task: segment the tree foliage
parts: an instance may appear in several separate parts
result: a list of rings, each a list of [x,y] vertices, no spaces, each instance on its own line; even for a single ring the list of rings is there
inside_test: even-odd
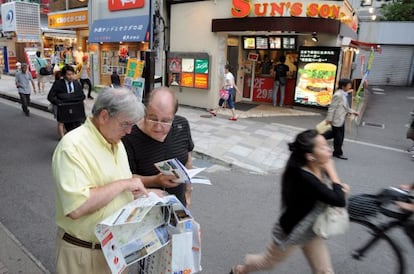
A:
[[[392,3],[388,4],[384,4],[381,8],[381,12],[382,16],[381,20],[384,21],[414,21],[414,0],[397,0]]]

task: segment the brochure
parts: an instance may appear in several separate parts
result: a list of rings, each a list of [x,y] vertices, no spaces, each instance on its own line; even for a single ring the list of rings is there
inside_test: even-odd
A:
[[[178,159],[175,158],[155,163],[155,165],[159,171],[165,175],[172,175],[178,178],[172,181],[182,183],[196,183],[211,184],[207,178],[204,178],[204,180],[193,180],[193,178],[199,173],[206,169],[204,168],[187,169]]]

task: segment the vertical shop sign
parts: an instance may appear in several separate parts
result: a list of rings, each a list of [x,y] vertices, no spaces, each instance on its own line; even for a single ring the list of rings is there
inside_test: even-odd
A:
[[[208,87],[208,71],[209,67],[208,60],[206,59],[196,59],[195,62],[195,72],[194,87],[196,88],[200,88],[207,89]]]
[[[16,11],[15,2],[11,2],[9,3],[5,3],[1,5],[1,12],[2,24],[3,32],[9,32],[16,31],[17,26],[16,23]]]
[[[335,86],[339,60],[340,48],[336,47],[300,47],[299,52],[298,74],[297,76],[295,89],[294,102],[298,104],[327,107],[331,102]]]

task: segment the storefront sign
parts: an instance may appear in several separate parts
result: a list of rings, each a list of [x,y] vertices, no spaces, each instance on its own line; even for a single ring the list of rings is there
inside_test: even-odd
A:
[[[147,27],[149,22],[149,16],[134,16],[132,17],[128,17],[107,19],[95,20],[90,28],[89,42],[93,43],[106,42],[138,42],[146,40]]]
[[[87,27],[88,25],[88,9],[80,11],[72,12],[60,13],[52,14],[48,14],[48,27],[51,28],[61,28],[82,27]]]
[[[110,11],[114,11],[130,9],[135,9],[144,7],[145,4],[145,0],[108,0],[108,8]]]
[[[311,17],[342,20],[340,18],[346,17],[346,13],[341,10],[344,9],[344,1],[311,1],[307,0],[287,1],[256,0],[249,1],[240,0],[232,0],[231,16],[237,18],[242,18],[250,16],[253,17],[281,17],[285,16],[300,17]]]
[[[246,58],[250,61],[258,61],[259,54],[255,53],[248,53],[248,58]]]
[[[168,73],[168,86],[177,86],[193,88],[208,89],[209,85],[209,58],[208,54],[202,53],[176,53],[172,52],[169,56],[167,61]]]
[[[299,55],[298,72],[294,98],[294,102],[300,104],[318,106],[327,106],[331,103],[332,97],[335,87],[335,83],[339,60],[340,48],[334,47],[301,47],[299,50]]]
[[[270,77],[255,77],[254,81],[253,94],[253,101],[263,102],[267,102],[271,103],[272,101],[272,96],[274,81],[274,79]]]

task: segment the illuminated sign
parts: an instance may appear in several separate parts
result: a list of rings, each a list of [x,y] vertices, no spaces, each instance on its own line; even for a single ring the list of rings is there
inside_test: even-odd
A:
[[[114,11],[130,9],[135,9],[144,7],[145,4],[145,0],[108,0],[108,8],[110,11]]]
[[[295,103],[306,105],[319,106],[327,107],[331,102],[334,91],[336,77],[339,60],[340,48],[336,47],[300,47],[299,52],[298,75],[297,75],[294,99]]]
[[[53,14],[49,14],[48,17],[48,27],[51,28],[68,28],[73,27],[88,26],[88,13],[87,9],[82,11],[70,12],[65,13]]]
[[[348,18],[349,16],[348,7],[345,1],[309,1],[305,0],[291,1],[284,1],[254,0],[250,1],[242,0],[232,0],[231,16],[236,18],[253,17],[284,17],[288,16],[297,17],[304,17],[321,18],[342,20],[342,18]]]
[[[168,72],[168,86],[179,86],[184,87],[204,89],[208,89],[209,85],[209,56],[204,53],[176,53],[172,52],[169,57],[167,61]]]

